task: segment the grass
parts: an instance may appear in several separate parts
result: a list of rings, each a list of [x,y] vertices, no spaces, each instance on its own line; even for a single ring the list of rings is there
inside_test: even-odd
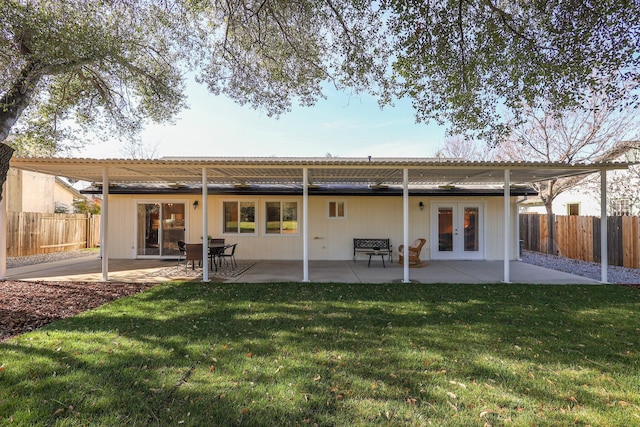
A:
[[[616,286],[451,285],[247,284],[184,283],[162,285],[0,344],[0,424],[72,426],[81,425],[263,425],[522,426],[627,426],[640,424],[640,290]]]

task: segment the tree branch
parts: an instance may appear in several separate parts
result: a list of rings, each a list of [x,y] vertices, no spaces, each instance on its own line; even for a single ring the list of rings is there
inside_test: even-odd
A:
[[[463,0],[459,0],[458,5],[458,26],[460,34],[460,39],[459,46],[460,44],[461,66],[462,77],[463,83],[463,87],[466,92],[468,90],[467,77],[466,67],[465,48],[464,43],[465,41],[464,36],[464,32],[462,16],[462,6]]]

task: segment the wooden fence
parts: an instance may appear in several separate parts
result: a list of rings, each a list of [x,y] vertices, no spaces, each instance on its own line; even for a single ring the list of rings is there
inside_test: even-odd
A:
[[[555,242],[558,255],[574,259],[599,263],[601,259],[600,247],[601,245],[600,218],[589,216],[559,216],[554,217],[555,231]],[[633,268],[640,268],[640,217],[622,216],[607,217],[607,240],[608,264]],[[547,215],[529,214],[522,214],[520,218],[520,237],[523,243],[523,249],[547,253],[547,240],[548,234]]]
[[[85,248],[96,247],[100,241],[100,215],[72,214],[50,214],[26,212],[7,212],[7,257],[14,257],[32,255],[53,252],[60,252]]]

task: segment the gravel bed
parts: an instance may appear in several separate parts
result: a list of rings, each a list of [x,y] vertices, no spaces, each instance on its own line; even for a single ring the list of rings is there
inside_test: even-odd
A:
[[[542,267],[565,272],[597,280],[601,280],[601,265],[598,263],[587,262],[575,260],[568,258],[528,251],[523,251],[522,256],[522,261],[531,264]],[[636,285],[640,284],[640,270],[627,268],[616,266],[608,266],[607,275],[609,283],[624,284],[632,284]]]
[[[6,268],[12,268],[21,267],[49,262],[86,257],[95,257],[99,255],[99,249],[85,249],[83,250],[77,250],[61,252],[53,252],[44,254],[40,254],[21,257],[7,257],[6,264]]]

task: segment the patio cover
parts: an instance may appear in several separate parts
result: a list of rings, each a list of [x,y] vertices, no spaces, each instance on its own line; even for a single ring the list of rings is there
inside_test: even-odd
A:
[[[606,218],[606,170],[628,169],[629,163],[610,162],[579,164],[535,162],[485,162],[435,158],[374,158],[369,156],[364,158],[300,157],[174,157],[148,160],[69,158],[12,158],[10,165],[16,168],[91,182],[103,188],[102,254],[107,254],[108,200],[110,183],[167,183],[177,188],[187,184],[200,183],[203,195],[203,229],[207,229],[207,185],[212,184],[227,184],[240,187],[259,184],[303,185],[303,280],[308,282],[308,189],[333,184],[347,184],[381,188],[391,185],[403,185],[403,198],[404,246],[409,247],[408,210],[409,189],[426,185],[436,185],[445,188],[498,185],[504,189],[505,233],[504,282],[509,282],[509,257],[510,241],[509,204],[510,188],[552,179],[601,172],[601,216]],[[6,277],[6,242],[0,242],[0,281]],[[602,282],[606,282],[606,239],[602,239]],[[103,255],[103,279],[108,281],[108,257]],[[5,209],[1,206],[0,229],[6,228]],[[409,265],[405,262],[403,282],[409,282]],[[602,235],[606,235],[606,221],[602,221]],[[203,270],[203,280],[208,281],[208,271]]]

